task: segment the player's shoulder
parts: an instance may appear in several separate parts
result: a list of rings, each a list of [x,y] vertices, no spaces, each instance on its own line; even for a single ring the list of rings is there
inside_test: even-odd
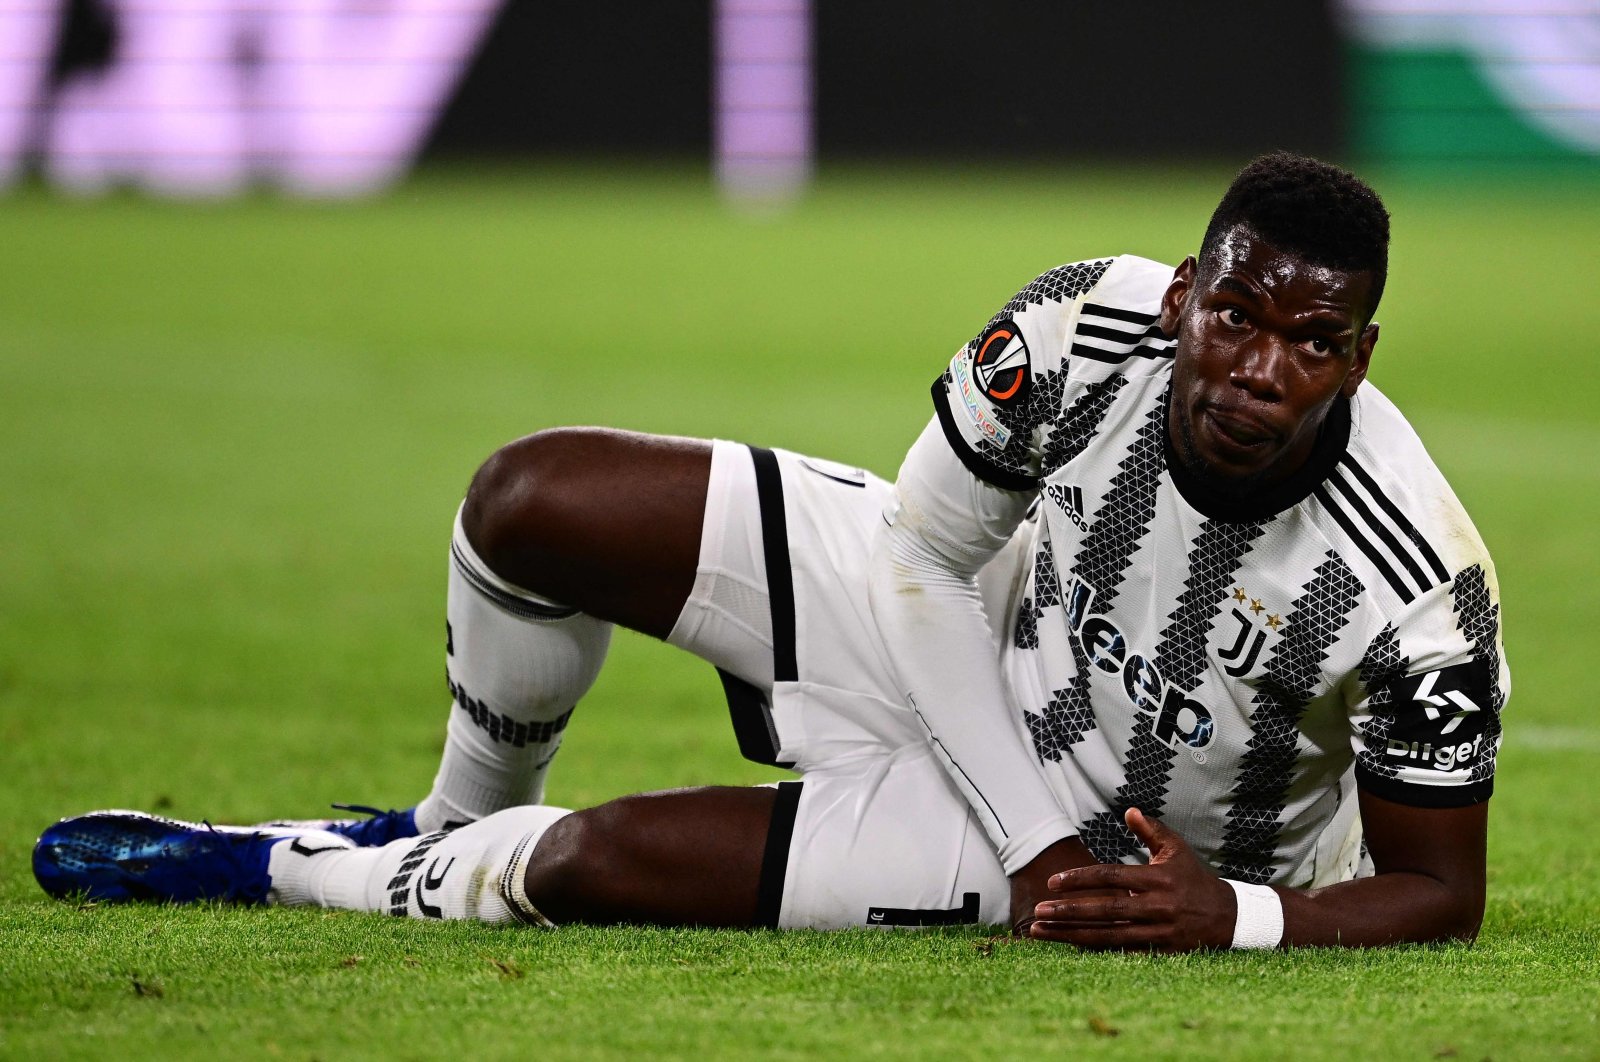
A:
[[[1104,308],[1154,317],[1159,311],[1160,299],[1173,275],[1173,267],[1134,255],[1127,254],[1070,262],[1048,269],[1034,278],[1008,303],[1002,313],[1015,316],[1071,312],[1086,302]]]
[[[1449,584],[1466,570],[1493,571],[1488,551],[1467,512],[1410,423],[1392,401],[1370,382],[1364,382],[1351,401],[1351,428],[1348,446],[1318,492],[1322,505],[1387,586],[1399,605],[1407,605]]]
[[[1108,260],[1109,265],[1090,294],[1096,303],[1115,308],[1158,313],[1162,296],[1172,281],[1175,270],[1173,266],[1132,254],[1123,254]]]
[[[1175,351],[1176,341],[1162,333],[1159,323],[1162,297],[1173,279],[1173,267],[1134,255],[1123,255],[1113,259],[1097,283],[1075,304],[1066,353],[1080,368],[1079,374],[1098,375],[1110,372],[1127,372],[1129,364],[1145,366],[1150,376],[1158,376]]]
[[[990,332],[998,327],[1020,329],[1030,348],[1044,356],[1041,368],[1052,371],[1071,358],[1084,364],[1119,365],[1133,360],[1170,358],[1173,342],[1161,334],[1158,324],[1162,296],[1172,279],[1173,268],[1132,254],[1066,263],[1043,272],[1020,291],[990,323]]]

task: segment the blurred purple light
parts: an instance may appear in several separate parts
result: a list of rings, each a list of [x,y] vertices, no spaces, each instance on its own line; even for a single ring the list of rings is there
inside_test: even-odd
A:
[[[66,0],[0,0],[0,188],[16,176],[27,153],[38,151],[54,183],[88,193],[123,183],[173,196],[229,195],[257,179],[312,197],[354,195],[384,187],[409,167],[504,0],[140,0],[102,0],[117,29],[115,51],[105,69],[77,70],[52,93],[48,70]],[[252,61],[240,60],[243,43]]]
[[[809,0],[717,0],[714,11],[714,126],[717,176],[722,188],[736,200],[771,203],[791,200],[804,188],[812,173],[811,15]]]

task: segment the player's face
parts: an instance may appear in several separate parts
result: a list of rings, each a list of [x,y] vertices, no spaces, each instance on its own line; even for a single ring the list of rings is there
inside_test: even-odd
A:
[[[1200,270],[1192,257],[1179,267],[1163,301],[1161,326],[1178,337],[1173,373],[1169,434],[1176,453],[1192,473],[1223,489],[1241,492],[1273,485],[1296,471],[1312,453],[1320,427],[1337,396],[1352,396],[1365,377],[1379,328],[1370,322],[1371,272],[1349,272],[1316,265],[1278,250],[1239,227],[1223,238],[1214,265]]]

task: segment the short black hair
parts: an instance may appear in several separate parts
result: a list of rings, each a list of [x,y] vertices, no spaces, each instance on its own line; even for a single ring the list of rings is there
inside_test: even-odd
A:
[[[1220,240],[1238,225],[1272,246],[1318,265],[1351,272],[1370,271],[1373,276],[1371,312],[1376,310],[1386,281],[1390,217],[1380,197],[1369,185],[1342,168],[1302,155],[1280,151],[1257,157],[1236,176],[1210,219],[1198,256],[1202,271],[1212,262]]]

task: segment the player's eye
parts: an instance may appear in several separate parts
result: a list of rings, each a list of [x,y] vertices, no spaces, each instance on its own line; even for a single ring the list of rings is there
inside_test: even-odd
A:
[[[1335,345],[1328,339],[1319,337],[1306,340],[1300,345],[1305,349],[1318,356],[1325,356],[1335,351]]]
[[[1249,320],[1243,311],[1235,307],[1226,307],[1216,312],[1217,316],[1222,323],[1230,327],[1242,327]]]

